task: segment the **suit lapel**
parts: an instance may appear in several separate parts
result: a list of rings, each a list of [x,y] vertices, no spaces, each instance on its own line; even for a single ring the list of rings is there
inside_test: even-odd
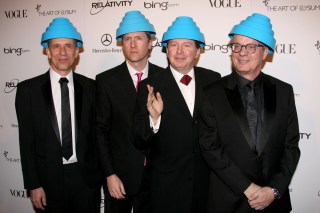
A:
[[[241,98],[241,96],[235,79],[232,74],[228,77],[228,84],[225,89],[226,95],[231,106],[235,116],[241,129],[244,136],[250,148],[254,151],[256,150],[254,142],[252,139],[248,123],[243,105]]]
[[[271,83],[269,79],[265,74],[263,77],[263,82],[264,102],[264,106],[263,121],[262,125],[261,142],[261,151],[264,148],[269,138],[269,134],[271,129],[272,128],[275,115],[276,107],[276,86]]]
[[[79,131],[78,131],[81,124],[82,107],[83,99],[83,90],[82,86],[78,80],[77,78],[77,74],[75,73],[73,73],[74,83],[74,93],[75,101],[74,105],[75,109],[75,141],[77,142],[78,135]]]
[[[43,75],[45,75],[45,81],[43,85],[42,86],[42,92],[43,98],[45,102],[45,106],[46,106],[49,117],[55,134],[58,140],[61,144],[59,129],[57,121],[57,119],[54,104],[52,94],[51,84],[50,79],[49,71]]]

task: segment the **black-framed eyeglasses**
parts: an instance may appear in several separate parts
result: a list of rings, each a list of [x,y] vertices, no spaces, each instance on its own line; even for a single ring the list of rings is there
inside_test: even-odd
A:
[[[245,50],[250,54],[252,54],[256,52],[256,48],[259,47],[265,48],[264,47],[266,46],[259,44],[251,44],[241,45],[237,43],[231,43],[229,46],[234,53],[238,53],[241,52],[243,47],[245,47]]]

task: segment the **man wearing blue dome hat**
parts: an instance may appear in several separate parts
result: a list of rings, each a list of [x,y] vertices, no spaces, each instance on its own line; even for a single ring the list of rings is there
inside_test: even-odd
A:
[[[136,147],[142,150],[149,150],[150,185],[151,207],[151,213],[202,213],[206,212],[208,190],[209,186],[209,170],[201,156],[198,141],[198,93],[200,88],[220,78],[220,74],[213,71],[195,66],[199,58],[201,49],[205,46],[204,36],[191,17],[182,16],[177,18],[163,35],[162,44],[166,49],[167,54],[170,64],[165,70],[141,83],[138,97],[134,123],[134,143]]]
[[[25,188],[30,192],[30,196],[33,206],[38,210],[51,213],[64,212],[81,212],[86,213],[91,212],[100,213],[100,202],[101,176],[94,145],[93,134],[94,106],[95,85],[93,80],[73,72],[76,59],[79,54],[79,47],[83,44],[81,36],[71,22],[66,18],[55,18],[46,29],[42,35],[41,42],[49,59],[50,69],[46,73],[24,81],[18,84],[16,98],[16,109],[19,126],[19,139],[22,169]]]
[[[146,161],[146,153],[138,150],[131,144],[132,136],[132,120],[139,82],[144,79],[157,73],[162,71],[163,69],[147,61],[152,51],[152,40],[155,36],[156,32],[153,25],[145,17],[140,11],[135,10],[126,12],[116,32],[116,38],[121,44],[125,59],[123,63],[111,69],[101,73],[96,76],[97,87],[96,108],[96,137],[100,162],[105,179],[105,213],[131,213],[131,211],[141,213],[150,213],[149,208],[149,200],[147,175],[148,161]]]
[[[264,15],[255,13],[233,27],[229,35],[233,70],[231,74],[224,77],[216,83],[203,88],[200,113],[201,119],[200,126],[200,144],[203,155],[211,170],[210,180],[211,186],[209,197],[209,212],[240,213],[260,212],[269,213],[288,213],[292,210],[291,206],[288,186],[298,164],[300,153],[298,145],[299,139],[298,119],[295,104],[293,89],[291,85],[277,79],[262,72],[263,65],[268,54],[273,54],[275,46],[275,40],[270,19]]]

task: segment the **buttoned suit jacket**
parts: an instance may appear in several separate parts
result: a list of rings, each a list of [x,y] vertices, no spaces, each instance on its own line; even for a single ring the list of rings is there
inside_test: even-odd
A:
[[[194,67],[195,87],[195,102],[193,116],[190,112],[176,81],[169,67],[165,71],[142,82],[139,92],[135,114],[134,125],[134,145],[141,150],[150,149],[149,160],[149,164],[151,180],[151,199],[152,213],[164,213],[205,212],[207,201],[207,195],[209,183],[209,171],[200,153],[198,141],[198,117],[197,113],[199,105],[198,98],[198,92],[201,87],[220,79],[220,74],[210,70],[198,67]],[[161,116],[160,128],[155,135],[150,125],[149,116],[146,106],[148,92],[146,88],[146,83],[154,87],[154,93],[159,92],[162,97],[164,106]]]
[[[200,144],[202,152],[212,172],[210,176],[211,185],[209,199],[209,212],[234,213],[243,213],[256,212],[249,205],[244,192],[252,182],[262,186],[267,186],[278,189],[282,196],[280,200],[276,200],[268,207],[260,212],[281,213],[291,211],[291,206],[288,187],[297,165],[300,155],[300,151],[298,147],[299,135],[298,121],[295,104],[292,86],[273,77],[262,73],[262,88],[264,95],[262,117],[262,134],[261,138],[262,150],[258,153],[252,140],[244,108],[236,81],[235,73],[234,73],[223,78],[217,83],[205,87],[201,96],[200,123]]]
[[[95,124],[96,134],[96,141],[98,148],[99,157],[104,176],[107,177],[115,173],[120,178],[124,185],[127,195],[133,195],[137,193],[140,188],[143,173],[145,154],[134,147],[131,142],[132,138],[132,128],[134,107],[135,107],[137,93],[125,61],[122,64],[111,69],[101,73],[96,76],[97,89],[96,108],[96,120]],[[148,77],[152,76],[164,69],[151,63],[149,63],[148,73]]]
[[[43,187],[47,197],[52,199],[57,199],[62,197],[63,189],[63,172],[62,151],[58,124],[53,101],[49,71],[48,72],[28,80],[18,83],[16,97],[16,110],[19,127],[19,137],[21,161],[25,188],[30,190]],[[73,72],[75,105],[75,130],[76,141],[75,141],[78,165],[81,174],[88,187],[94,188],[101,186],[101,175],[96,155],[93,137],[95,84],[93,80]]]

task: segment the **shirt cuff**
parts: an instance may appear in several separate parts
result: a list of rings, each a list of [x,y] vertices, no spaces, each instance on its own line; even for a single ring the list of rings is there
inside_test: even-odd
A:
[[[156,122],[156,124],[154,124],[150,115],[149,114],[150,125],[151,129],[152,127],[153,133],[157,133],[159,129],[161,121],[161,114],[160,116]]]

